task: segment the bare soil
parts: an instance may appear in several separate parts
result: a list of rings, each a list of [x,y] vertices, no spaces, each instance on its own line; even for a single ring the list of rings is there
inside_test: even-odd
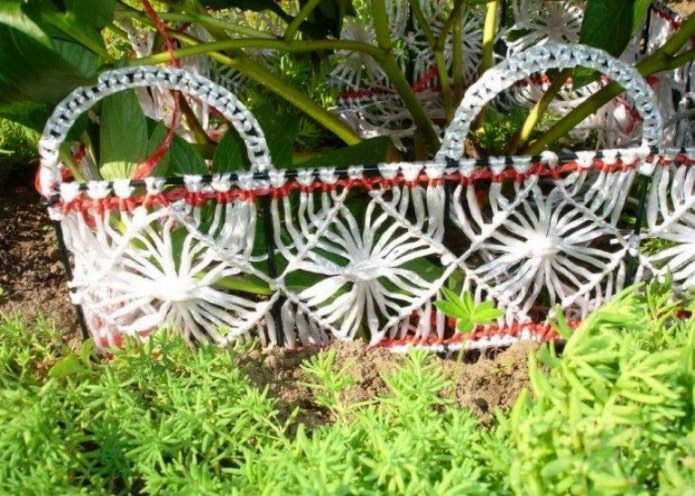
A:
[[[11,314],[19,313],[27,322],[46,317],[54,321],[56,326],[70,337],[79,335],[74,308],[69,300],[64,269],[60,261],[58,246],[55,234],[45,209],[40,203],[40,199],[30,182],[34,171],[28,170],[26,174],[14,174],[5,186],[0,186],[0,287],[2,291],[0,295],[0,313]]]

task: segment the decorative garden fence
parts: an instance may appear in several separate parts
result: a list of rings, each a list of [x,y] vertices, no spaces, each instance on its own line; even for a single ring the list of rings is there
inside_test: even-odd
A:
[[[515,53],[482,76],[467,91],[433,161],[384,164],[374,168],[363,167],[275,170],[261,127],[230,91],[198,75],[171,68],[143,67],[120,69],[102,74],[94,87],[76,89],[56,108],[40,141],[42,194],[49,200],[49,213],[72,260],[69,266],[70,292],[98,346],[117,345],[125,334],[145,336],[162,327],[174,327],[193,340],[224,344],[255,334],[265,342],[292,347],[366,335],[371,344],[485,347],[506,344],[519,339],[543,339],[553,336],[549,323],[558,307],[574,323],[631,282],[670,275],[678,290],[695,284],[695,175],[691,166],[695,149],[664,148],[663,125],[656,94],[633,67],[591,47],[546,44]],[[176,90],[219,110],[245,141],[252,170],[221,174],[135,180],[63,182],[58,150],[75,120],[105,96],[137,86]],[[498,94],[536,73],[579,66],[597,70],[623,86],[641,120],[641,146],[571,153],[465,159],[463,142],[477,113]],[[480,328],[464,340],[433,304],[446,284],[471,293],[476,301],[492,301],[506,313],[495,326]]]

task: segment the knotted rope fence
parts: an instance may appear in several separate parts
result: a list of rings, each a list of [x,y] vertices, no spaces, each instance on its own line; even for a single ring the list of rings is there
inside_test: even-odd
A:
[[[695,176],[691,167],[695,149],[663,149],[663,124],[655,94],[634,68],[592,47],[548,44],[514,54],[492,69],[468,89],[433,161],[414,163],[386,163],[374,168],[363,167],[275,170],[259,123],[230,91],[198,75],[174,68],[136,67],[103,73],[95,86],[77,89],[55,108],[40,142],[42,194],[49,200],[49,212],[72,259],[69,269],[71,299],[81,307],[85,325],[99,346],[118,345],[124,335],[147,335],[168,325],[195,341],[209,340],[221,345],[254,335],[271,344],[293,347],[365,335],[371,344],[417,344],[440,348],[500,346],[521,339],[549,339],[556,305],[574,323],[633,281],[671,276],[676,290],[692,287],[695,282]],[[175,90],[219,110],[246,143],[251,170],[220,174],[118,181],[63,182],[58,150],[75,120],[105,96],[137,86]],[[639,147],[534,156],[492,157],[482,160],[464,158],[464,140],[476,115],[494,96],[534,73],[579,66],[595,69],[622,85],[642,120],[642,141]],[[476,302],[492,301],[506,312],[496,325],[478,329],[464,339],[433,305],[446,284],[471,293]]]

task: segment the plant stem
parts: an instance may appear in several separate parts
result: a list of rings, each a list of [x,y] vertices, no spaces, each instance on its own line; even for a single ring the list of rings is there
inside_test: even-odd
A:
[[[296,34],[300,27],[302,23],[308,16],[316,7],[322,0],[308,0],[301,9],[297,15],[288,26],[285,31],[284,38],[287,42],[288,41],[294,40]]]
[[[385,52],[390,53],[392,46],[390,35],[389,22],[389,16],[386,7],[385,0],[372,0],[372,15],[376,36],[377,45]]]
[[[463,96],[464,80],[464,64],[463,41],[462,19],[465,12],[458,6],[463,5],[462,1],[456,4],[452,14],[455,18],[455,22],[453,28],[453,59],[452,63],[453,85],[453,97],[455,102],[460,102]]]
[[[499,0],[494,0],[487,3],[486,8],[486,12],[484,22],[482,48],[482,55],[480,69],[481,74],[493,66],[494,60],[494,44],[496,32],[496,25],[499,6]]]
[[[512,139],[508,147],[507,152],[510,156],[516,154],[518,148],[526,145],[534,128],[547,109],[552,100],[553,100],[572,73],[572,69],[563,69],[548,89],[529,112],[521,128]]]
[[[446,62],[443,51],[444,43],[438,43],[442,37],[441,34],[439,39],[435,38],[434,34],[430,28],[428,22],[423,13],[417,0],[411,0],[410,3],[413,14],[425,37],[433,52],[440,84],[440,92],[447,122],[453,118],[454,112],[450,79]],[[446,34],[444,34],[444,39],[446,38]]]
[[[494,62],[494,43],[496,32],[497,15],[499,6],[499,0],[494,0],[486,3],[486,11],[484,21],[481,60],[479,73],[482,74],[493,66]],[[486,107],[484,107],[475,119],[474,128],[478,128],[480,124],[484,121],[486,112]]]
[[[408,109],[419,133],[423,135],[431,153],[435,152],[439,149],[440,143],[431,121],[411,87],[393,55],[388,21],[389,19],[386,7],[385,0],[372,0],[372,11],[377,42],[380,53],[375,59],[384,71],[392,85],[399,95]],[[424,156],[418,156],[417,159],[424,159]]]
[[[183,58],[198,55],[210,55],[214,52],[248,48],[271,49],[288,52],[306,52],[328,50],[344,50],[365,53],[371,56],[379,63],[383,60],[383,52],[377,47],[362,42],[347,40],[315,40],[287,41],[276,39],[234,39],[204,43],[192,37],[172,31],[171,35],[191,45],[177,49],[172,52],[176,58]],[[137,59],[139,64],[156,64],[168,62],[171,58],[167,51]]]
[[[243,53],[239,53],[236,58],[236,68],[260,84],[264,86],[304,112],[349,145],[359,144],[362,140],[354,130],[332,113],[325,109],[303,93]]]
[[[198,24],[206,28],[219,29],[250,37],[270,39],[277,39],[275,36],[267,32],[261,31],[221,19],[200,13],[188,12],[190,13],[176,13],[158,12],[157,14],[162,20],[167,21],[193,23]],[[117,9],[115,12],[115,17],[132,18],[143,20],[144,13],[136,9],[129,8],[125,9]]]
[[[241,51],[235,51],[234,58],[226,56],[216,51],[202,51],[224,64],[239,70],[255,81],[264,86],[304,112],[341,139],[349,146],[361,142],[361,138],[356,134],[354,130],[333,114],[319,105],[302,92],[292,86],[259,64],[254,61]],[[200,41],[190,36],[172,32],[172,36],[186,43],[194,44],[193,48],[201,48]],[[142,64],[144,59],[134,59],[132,64]],[[148,59],[147,63],[158,63],[163,61],[150,61],[154,56],[143,58]],[[174,55],[180,57],[178,53],[186,48],[175,50]],[[171,55],[164,52],[156,55],[162,56]],[[218,44],[227,42],[214,42],[206,45]],[[242,40],[229,40],[229,44],[233,41],[244,41]],[[281,43],[285,43],[277,39]]]
[[[202,144],[214,145],[215,143],[209,136],[198,119],[185,98],[180,98],[181,111],[194,136],[197,143]]]
[[[180,59],[190,56],[206,54],[231,67],[235,67],[297,107],[349,144],[354,144],[361,141],[358,135],[342,121],[269,71],[242,54],[241,49],[250,48],[272,49],[288,52],[305,52],[325,50],[344,50],[368,54],[380,65],[408,109],[418,130],[424,135],[431,153],[439,149],[439,139],[430,120],[402,72],[391,52],[390,38],[386,49],[358,41],[329,39],[321,40],[285,40],[264,38],[236,39],[204,43],[191,36],[172,31],[171,36],[189,45],[170,52],[163,52],[130,61],[132,65],[141,65],[165,63],[175,57]],[[219,53],[226,50],[234,50],[234,59]],[[142,22],[149,22],[144,17]]]
[[[614,82],[612,82],[588,98],[564,117],[534,142],[524,148],[520,153],[532,155],[538,154],[549,145],[565,135],[590,115],[598,110],[609,101],[624,91],[622,87]],[[691,60],[695,60],[695,50],[691,49],[675,57],[667,53],[672,50],[671,39],[663,47],[638,63],[636,67],[640,74],[645,77],[659,72],[676,68]],[[695,32],[695,23],[687,23],[695,17],[691,17],[681,26],[681,30],[685,28],[687,24],[691,30]],[[692,32],[685,37],[678,31],[679,38],[685,43],[690,39]]]
[[[446,77],[446,81],[440,79],[442,98],[447,122],[451,122],[454,117],[454,89],[452,88],[445,57],[443,52],[446,48],[446,40],[450,32],[453,28],[454,33],[458,32],[459,44],[457,44],[455,34],[452,48],[454,60],[453,74],[454,80],[454,88],[456,85],[456,81],[461,79],[462,74],[457,71],[462,71],[461,56],[461,25],[459,18],[463,5],[463,0],[457,0],[438,37],[434,49],[435,60],[441,58],[441,61],[437,61],[437,67],[442,66],[439,72],[441,77],[442,72]]]

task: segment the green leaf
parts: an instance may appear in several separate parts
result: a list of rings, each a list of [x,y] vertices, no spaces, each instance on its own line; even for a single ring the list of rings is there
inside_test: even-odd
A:
[[[52,105],[43,104],[25,101],[8,104],[0,104],[0,118],[4,118],[21,124],[30,128],[36,131],[42,131],[53,109]]]
[[[148,139],[147,120],[141,109],[134,91],[130,90],[116,93],[104,99],[102,105],[100,133],[100,172],[103,179],[130,178],[136,166],[146,158]]]
[[[306,168],[329,167],[346,167],[354,165],[358,165],[371,166],[388,161],[389,152],[394,148],[390,137],[381,136],[363,141],[355,145],[327,152],[303,162],[301,166]]]
[[[470,332],[475,328],[475,322],[473,321],[469,318],[461,318],[458,322],[456,328],[457,326],[457,329],[465,333]]]
[[[42,0],[39,13],[42,25],[46,27],[50,26],[56,33],[52,39],[69,37],[86,51],[107,60],[111,59],[99,30],[110,23],[113,18],[115,0],[101,0],[97,2],[90,0],[65,0],[64,10],[58,9],[51,0]]]
[[[91,80],[77,68],[65,60],[45,31],[23,10],[25,3],[16,1],[0,1],[0,76],[0,105],[31,102],[39,104],[55,104],[75,87],[88,84]]]
[[[83,342],[80,352],[80,359],[83,364],[88,367],[91,365],[91,358],[94,348],[94,343],[93,339],[89,338]]]
[[[549,478],[558,476],[562,473],[571,470],[574,463],[574,459],[564,458],[556,459],[546,464],[541,471],[541,475],[545,478]]]
[[[585,8],[583,21],[580,32],[580,43],[603,49],[615,57],[620,56],[644,18],[651,2],[647,0],[588,0]]]
[[[255,12],[260,12],[268,10],[276,14],[285,21],[291,21],[292,17],[287,14],[274,0],[200,0],[200,4],[206,8],[217,9],[224,9],[233,8],[241,10],[247,10]]]
[[[212,173],[220,173],[237,171],[244,169],[248,170],[250,165],[245,146],[238,134],[232,127],[224,135],[217,145],[213,156]]]
[[[256,117],[262,129],[266,139],[274,167],[280,169],[292,167],[292,160],[294,145],[299,129],[299,120],[296,115],[290,114],[284,114],[278,115],[277,110],[271,104],[265,104],[253,109],[253,113]]]
[[[158,149],[165,139],[168,133],[168,127],[161,121],[156,123],[150,135],[147,146],[146,153],[146,157],[149,157],[154,151]],[[166,177],[168,174],[169,165],[171,157],[169,150],[167,151],[153,170],[150,175],[154,177]]]
[[[463,319],[468,316],[462,312],[459,306],[451,302],[439,300],[434,302],[435,307],[447,315],[451,317],[459,319]]]
[[[180,176],[186,174],[208,174],[209,172],[204,159],[195,147],[180,136],[175,135],[169,151],[171,157],[169,165],[169,175],[176,176]]]
[[[73,375],[81,375],[90,371],[82,364],[79,357],[75,354],[71,354],[57,362],[52,366],[48,373],[49,377],[56,378],[62,378]]]

